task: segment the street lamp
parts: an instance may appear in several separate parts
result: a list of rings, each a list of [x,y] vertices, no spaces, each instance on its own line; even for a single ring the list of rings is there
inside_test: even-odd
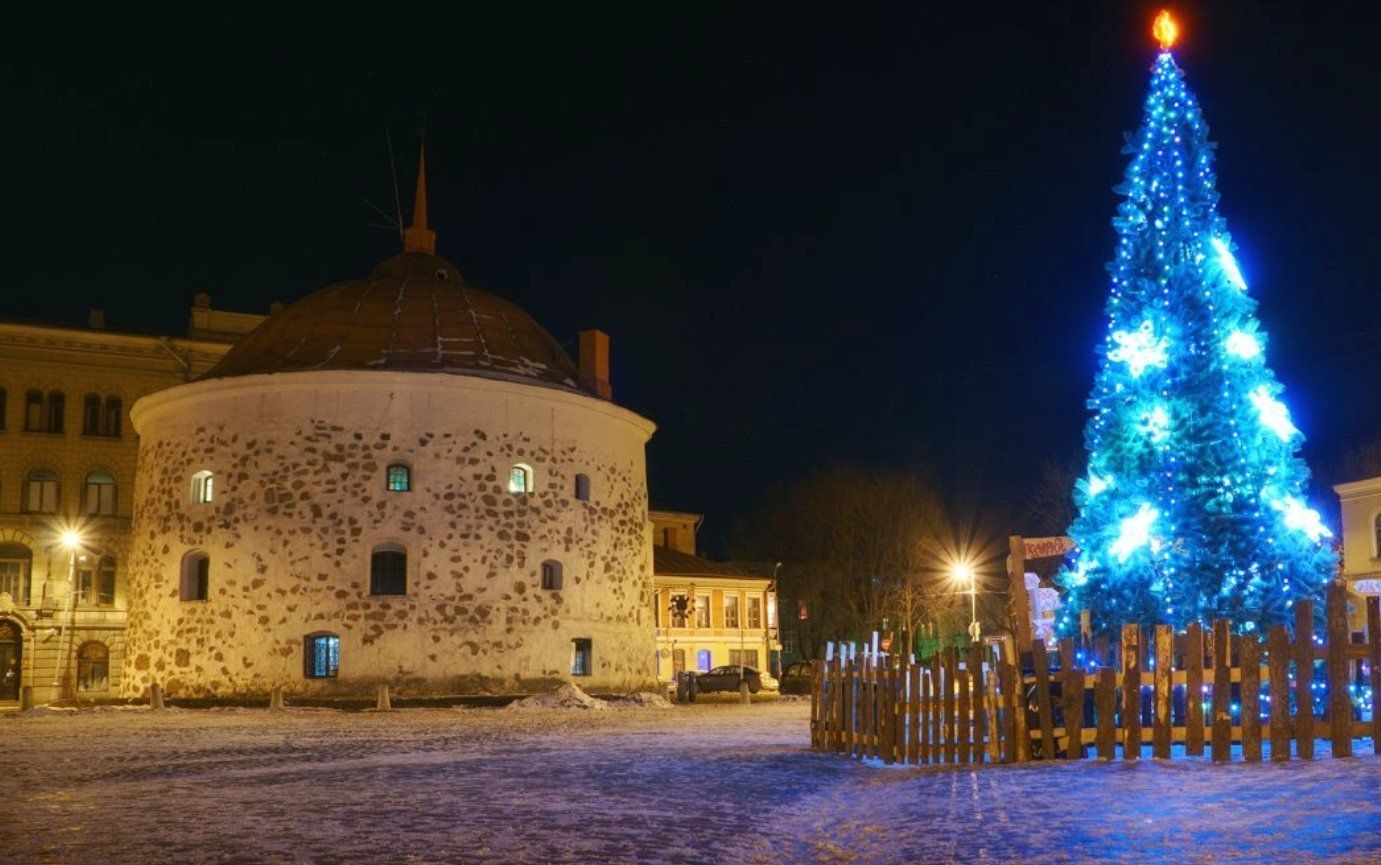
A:
[[[971,640],[975,643],[980,642],[981,630],[976,611],[976,572],[972,565],[966,562],[959,562],[954,565],[951,572],[954,579],[962,583],[967,583],[968,587],[964,592],[970,595],[971,603],[971,620],[968,630]]]
[[[66,637],[70,651],[76,615],[75,607],[76,579],[75,569],[78,551],[82,547],[84,539],[77,529],[69,527],[60,532],[59,539],[61,546],[69,552],[69,580],[67,592],[67,623],[65,629],[60,630],[58,662],[55,666],[55,674],[52,691],[60,699],[64,673],[70,668],[68,654],[62,651],[62,636]]]

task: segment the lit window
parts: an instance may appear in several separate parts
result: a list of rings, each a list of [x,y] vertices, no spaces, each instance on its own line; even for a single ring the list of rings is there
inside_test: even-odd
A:
[[[2,543],[0,547],[0,593],[8,594],[16,605],[26,606],[29,602],[32,553],[27,547],[16,543]]]
[[[541,568],[541,588],[547,590],[558,590],[562,589],[563,571],[561,563],[553,560],[549,560],[542,563]]]
[[[402,492],[411,491],[411,471],[408,465],[400,463],[388,465],[386,472],[386,487],[387,491]]]
[[[572,676],[592,676],[592,640],[587,638],[577,638],[572,640],[573,646],[573,653],[571,671]]]
[[[35,469],[30,472],[26,480],[26,491],[24,505],[24,510],[29,513],[54,514],[58,509],[58,475],[50,469]]]
[[[203,504],[212,502],[214,495],[214,476],[212,472],[203,470],[193,475],[191,483],[191,495],[193,504]]]
[[[762,627],[762,601],[761,597],[754,595],[747,598],[747,627],[755,629]]]
[[[405,595],[407,591],[407,556],[404,548],[392,545],[375,548],[371,555],[370,580],[370,594],[375,595]]]
[[[209,558],[206,553],[199,551],[192,551],[183,555],[179,595],[181,601],[206,601],[209,596]]]
[[[700,672],[709,672],[712,668],[712,654],[710,649],[701,649],[697,651],[697,670]]]
[[[109,473],[96,471],[89,474],[86,479],[86,513],[90,515],[113,516],[116,512],[116,487],[114,479]]]
[[[533,492],[533,470],[529,465],[519,463],[511,467],[508,487],[510,493],[519,494],[527,494]]]
[[[79,649],[77,655],[77,691],[82,692],[96,692],[109,690],[109,649],[99,642],[92,641],[83,644]]]
[[[575,498],[580,501],[589,501],[590,497],[590,480],[588,475],[582,473],[575,476]]]
[[[739,608],[739,597],[736,595],[726,594],[724,597],[724,628],[738,628],[740,624]]]
[[[709,628],[711,625],[709,600],[711,599],[706,595],[698,595],[695,599],[695,627],[700,628]]]
[[[334,678],[338,676],[340,648],[340,640],[337,635],[329,633],[308,634],[304,639],[304,677],[309,678]]]

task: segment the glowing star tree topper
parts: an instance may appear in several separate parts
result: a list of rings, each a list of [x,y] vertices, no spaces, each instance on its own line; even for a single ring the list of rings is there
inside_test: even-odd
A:
[[[1183,624],[1218,617],[1266,625],[1289,621],[1295,599],[1317,595],[1336,567],[1328,527],[1306,501],[1308,470],[1298,455],[1303,438],[1283,398],[1283,390],[1267,363],[1266,342],[1224,219],[1219,214],[1211,143],[1201,111],[1169,50],[1181,34],[1174,19],[1162,12],[1152,30],[1162,49],[1155,61],[1140,128],[1127,148],[1130,156],[1114,226],[1119,236],[1110,272],[1107,337],[1100,345],[1101,362],[1088,403],[1092,414],[1085,431],[1089,470],[1074,491],[1079,513],[1069,533],[1078,545],[1077,558],[1061,577],[1067,592],[1058,623],[1063,634],[1078,633],[1079,611],[1089,609],[1096,631],[1107,631],[1128,622]]]

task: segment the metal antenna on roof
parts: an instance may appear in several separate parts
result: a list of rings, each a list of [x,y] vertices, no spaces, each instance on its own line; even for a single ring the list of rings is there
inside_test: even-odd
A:
[[[386,127],[386,137],[390,166],[391,175],[393,182],[395,197],[395,218],[400,244],[403,240],[403,225],[401,213],[401,199],[396,164],[391,141],[391,131]]]

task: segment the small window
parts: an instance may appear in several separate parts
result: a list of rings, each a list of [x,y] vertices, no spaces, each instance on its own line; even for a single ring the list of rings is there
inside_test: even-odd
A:
[[[43,409],[44,401],[42,392],[37,390],[30,390],[26,392],[24,430],[32,432],[40,432],[44,430],[44,414]]]
[[[525,464],[516,464],[510,469],[509,486],[509,492],[515,494],[527,494],[533,492],[533,471],[531,467]]]
[[[573,645],[573,654],[571,672],[572,676],[592,676],[592,640],[588,638],[577,638],[572,641]]]
[[[64,429],[65,409],[65,397],[63,393],[58,391],[53,391],[48,394],[48,400],[46,416],[46,432],[62,433]]]
[[[541,563],[541,588],[547,590],[561,590],[563,581],[563,569],[560,562],[553,560],[548,560]]]
[[[309,678],[334,678],[338,676],[340,647],[340,640],[337,635],[329,633],[308,634],[304,639],[304,677]]]
[[[739,597],[735,594],[726,594],[724,597],[724,628],[736,628],[740,627],[740,613]]]
[[[44,514],[53,514],[57,512],[59,500],[58,495],[59,490],[57,473],[49,469],[36,469],[31,471],[27,477],[24,504],[24,510],[29,513]]]
[[[90,473],[86,479],[86,511],[87,515],[113,516],[116,512],[116,486],[113,478],[110,474],[98,471]]]
[[[758,596],[750,596],[747,600],[747,628],[757,629],[762,627],[762,599]]]
[[[375,595],[405,595],[407,591],[407,554],[401,547],[394,546],[376,547],[371,555],[370,582],[370,594]]]
[[[214,496],[214,476],[212,472],[203,470],[193,475],[191,483],[191,497],[194,504],[212,503]]]
[[[192,551],[184,555],[182,562],[182,568],[180,586],[180,600],[185,601],[206,601],[209,596],[209,558],[206,553],[199,551]]]
[[[122,433],[122,400],[115,396],[107,396],[105,403],[105,411],[103,423],[103,435],[116,438],[120,437]]]
[[[575,476],[575,498],[580,501],[589,501],[590,497],[590,480],[588,475],[582,473]]]
[[[82,692],[100,692],[109,690],[109,650],[104,644],[93,641],[81,644],[77,654],[77,691]]]
[[[82,434],[86,436],[97,436],[102,434],[101,415],[101,398],[94,394],[89,394],[84,397],[83,404],[83,415]]]
[[[406,492],[411,490],[411,471],[408,465],[400,463],[388,465],[386,472],[386,490],[397,492]]]

